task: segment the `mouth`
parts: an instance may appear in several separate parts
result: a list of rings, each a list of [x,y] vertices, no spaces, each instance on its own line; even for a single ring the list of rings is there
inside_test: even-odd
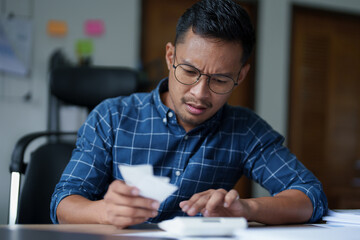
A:
[[[188,103],[186,103],[187,109],[191,114],[195,115],[199,115],[205,112],[207,108],[203,106],[190,104]]]

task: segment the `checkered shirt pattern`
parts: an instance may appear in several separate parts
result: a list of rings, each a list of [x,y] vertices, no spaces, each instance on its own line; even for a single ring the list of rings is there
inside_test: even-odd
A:
[[[170,177],[171,183],[178,186],[178,190],[161,203],[158,216],[147,221],[157,222],[177,216],[185,215],[179,207],[179,202],[189,199],[193,194],[210,189],[232,189],[239,178],[244,175],[260,184],[273,195],[288,189],[297,189],[303,192],[310,198],[313,205],[313,213],[310,222],[318,221],[327,212],[327,201],[321,184],[314,175],[301,164],[297,159],[283,144],[284,138],[276,132],[263,120],[250,110],[243,108],[226,105],[216,113],[213,117],[191,131],[187,132],[178,124],[175,113],[161,102],[160,93],[167,90],[167,79],[163,79],[155,90],[150,93],[137,93],[127,97],[119,97],[106,100],[96,107],[89,115],[86,121],[79,130],[76,148],[73,152],[71,159],[54,191],[51,202],[51,220],[57,224],[56,210],[59,203],[64,197],[74,194],[81,195],[91,200],[102,199],[110,183],[116,179],[123,179],[118,168],[119,164],[135,165],[140,164],[149,164],[153,165],[155,175]]]

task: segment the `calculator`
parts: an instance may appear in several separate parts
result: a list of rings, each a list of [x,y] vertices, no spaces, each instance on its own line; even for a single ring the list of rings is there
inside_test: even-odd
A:
[[[174,219],[168,220],[163,221],[158,224],[159,228],[169,233],[180,236],[233,236],[235,232],[238,232],[247,228],[247,220],[242,217],[180,217],[175,217]]]

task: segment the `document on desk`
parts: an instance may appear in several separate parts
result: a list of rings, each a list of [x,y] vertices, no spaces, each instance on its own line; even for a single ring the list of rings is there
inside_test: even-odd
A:
[[[169,183],[170,179],[166,177],[158,176],[153,175],[153,169],[152,165],[119,165],[119,169],[125,181],[128,185],[137,187],[140,191],[141,196],[157,200],[157,201],[162,202],[174,192],[177,190],[177,186]]]
[[[287,226],[283,227],[272,227],[250,228],[246,231],[242,231],[237,234],[236,235],[242,240],[271,239],[282,240],[304,240],[302,239],[311,240],[318,240],[322,239],[331,240],[337,240],[341,239],[352,240],[360,240],[360,227],[349,227],[345,226],[341,227],[326,228],[313,226],[304,226],[292,227]]]
[[[347,209],[345,210],[329,210],[327,216],[323,217],[323,220],[327,221],[327,226],[328,224],[335,225],[352,226],[356,226],[360,227],[360,209]]]

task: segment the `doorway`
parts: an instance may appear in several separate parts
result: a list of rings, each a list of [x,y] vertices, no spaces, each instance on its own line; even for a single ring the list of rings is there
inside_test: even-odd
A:
[[[322,183],[329,202],[329,208],[360,208],[360,59],[360,16],[356,16],[294,6],[293,11],[293,26],[290,79],[289,130],[289,147],[304,164],[308,168],[317,176]]]

